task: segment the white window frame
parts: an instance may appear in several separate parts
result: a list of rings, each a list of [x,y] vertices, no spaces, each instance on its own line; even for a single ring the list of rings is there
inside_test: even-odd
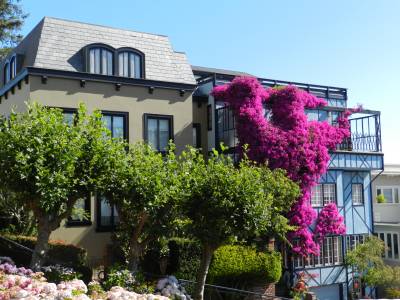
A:
[[[328,204],[333,203],[337,204],[337,190],[336,183],[326,182],[328,183],[320,183],[316,185],[313,189],[311,196],[311,206],[314,207],[322,207],[327,205]],[[333,187],[333,191],[328,189]]]
[[[384,241],[385,249],[383,257],[387,260],[394,261],[400,261],[400,232],[392,231],[377,231],[376,234],[378,238],[381,238],[381,234],[385,235],[384,236]],[[397,235],[397,253],[398,257],[396,259],[395,256],[395,250],[394,235]],[[391,246],[391,257],[389,257],[388,237],[388,233],[390,236]]]
[[[352,183],[352,204],[355,205],[363,205],[364,203],[364,185],[361,183]],[[361,187],[361,189],[362,190],[358,191],[354,189],[356,187]],[[357,199],[356,197],[357,195]]]
[[[375,202],[380,205],[385,204],[400,204],[400,186],[376,186],[375,193]],[[384,189],[391,189],[392,194],[392,198],[393,202],[387,203],[388,202],[382,203],[378,203],[376,199],[376,198],[378,195],[378,190],[382,190]],[[397,203],[395,197],[396,196],[395,191],[397,188]]]

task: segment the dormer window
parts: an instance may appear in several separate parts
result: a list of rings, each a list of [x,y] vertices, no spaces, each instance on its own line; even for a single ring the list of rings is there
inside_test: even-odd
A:
[[[9,68],[10,68],[9,71],[9,76],[10,80],[14,78],[15,78],[16,74],[16,57],[15,55],[11,58]]]
[[[10,80],[9,63],[7,63],[9,62],[5,63],[3,70],[3,83],[5,84]]]
[[[106,75],[113,75],[113,51],[104,47],[91,47],[89,50],[89,68],[88,68],[90,73]]]
[[[134,78],[143,78],[142,65],[143,65],[142,61],[143,56],[141,53],[131,50],[122,50],[118,52],[118,75],[120,76]]]

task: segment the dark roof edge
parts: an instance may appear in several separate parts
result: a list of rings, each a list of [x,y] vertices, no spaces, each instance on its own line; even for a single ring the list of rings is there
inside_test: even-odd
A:
[[[17,85],[29,75],[36,76],[42,76],[48,78],[60,78],[82,80],[89,82],[97,82],[110,83],[131,86],[137,86],[158,88],[185,91],[192,91],[198,86],[195,84],[190,84],[175,82],[170,82],[153,80],[129,78],[123,77],[95,74],[80,72],[60,70],[31,67],[25,67],[19,74],[0,89],[0,97],[2,96]]]

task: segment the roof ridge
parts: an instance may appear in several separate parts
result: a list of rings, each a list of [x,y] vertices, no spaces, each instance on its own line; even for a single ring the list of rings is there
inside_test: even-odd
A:
[[[138,31],[130,29],[121,28],[110,26],[103,25],[80,21],[73,20],[60,18],[57,17],[45,16],[42,20],[48,19],[53,20],[57,20],[72,23],[76,23],[88,25],[97,27],[101,27],[110,29],[119,30],[128,31],[136,33],[145,34],[156,36],[164,37],[169,38],[169,36],[161,34],[151,33],[142,31]]]

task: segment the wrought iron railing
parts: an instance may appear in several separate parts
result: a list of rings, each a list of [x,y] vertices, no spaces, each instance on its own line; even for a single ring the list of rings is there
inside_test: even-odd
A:
[[[380,116],[379,112],[370,112],[366,113],[359,113],[363,116],[350,119],[350,126],[351,136],[343,141],[342,143],[337,146],[337,150],[357,152],[382,152],[381,129]],[[218,146],[221,142],[228,147],[233,148],[238,144],[238,140],[235,128],[235,119],[232,111],[228,106],[223,106],[216,109],[216,145]]]

